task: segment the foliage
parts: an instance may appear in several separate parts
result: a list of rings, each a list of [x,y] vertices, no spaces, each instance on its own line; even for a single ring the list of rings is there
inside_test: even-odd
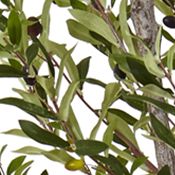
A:
[[[42,144],[50,145],[51,150],[47,151],[38,147],[30,146],[26,146],[16,150],[19,154],[34,155],[42,155],[55,162],[64,164],[66,169],[77,171],[91,175],[94,169],[96,175],[102,174],[119,175],[131,175],[139,168],[144,170],[149,174],[155,175],[170,174],[169,167],[165,166],[159,171],[142,151],[139,147],[135,132],[139,129],[144,130],[147,134],[147,138],[159,141],[165,143],[174,149],[175,147],[175,140],[173,131],[173,127],[169,129],[165,126],[153,115],[148,112],[148,105],[152,105],[170,115],[175,115],[175,109],[171,102],[174,98],[175,85],[173,81],[174,59],[174,43],[175,39],[167,32],[165,27],[160,26],[156,40],[156,55],[153,55],[151,51],[141,38],[135,35],[128,21],[130,17],[130,3],[126,0],[121,0],[118,14],[112,10],[117,2],[114,0],[94,0],[90,1],[82,0],[54,0],[44,0],[43,10],[40,16],[26,18],[23,8],[23,0],[0,0],[5,8],[0,8],[0,77],[10,78],[11,77],[20,79],[26,90],[13,88],[22,98],[9,97],[0,99],[0,104],[12,105],[17,107],[27,113],[37,121],[34,123],[28,120],[19,120],[20,129],[12,129],[3,133],[30,138]],[[100,52],[105,55],[108,60],[111,70],[116,78],[115,82],[106,83],[102,80],[95,77],[88,77],[88,72],[92,58],[88,56],[76,64],[72,56],[75,46],[68,50],[64,44],[56,43],[49,39],[49,32],[50,20],[49,13],[51,5],[64,8],[69,11],[73,18],[67,20],[67,25],[70,35],[78,39],[90,44]],[[95,114],[98,120],[94,126],[88,139],[84,139],[79,120],[74,112],[74,108],[71,104],[75,97],[79,97],[89,110]],[[25,161],[26,156],[21,155],[11,161],[6,171],[2,168],[3,160],[1,156],[7,146],[2,146],[0,154],[0,174],[4,174],[27,175],[33,161]],[[104,94],[104,98],[101,104],[101,109],[96,109],[87,102],[83,95],[86,83],[103,88]],[[155,7],[165,15],[164,23],[169,27],[174,28],[175,24],[174,9],[174,1],[169,0],[165,1],[159,0],[155,0]],[[140,118],[136,118],[127,111],[112,107],[113,104],[121,100],[140,112]],[[161,47],[162,37],[171,42],[173,46],[163,54],[160,51]],[[146,46],[147,54],[144,58],[138,54],[137,42],[139,41]],[[101,141],[96,138],[102,123],[107,126]],[[60,87],[64,79],[68,81],[69,86],[63,95]],[[44,63],[49,67],[46,75],[40,75],[40,69]],[[165,88],[159,80],[163,80],[165,77],[171,84],[171,88]],[[86,161],[85,156],[87,156],[94,161],[94,166],[91,167]],[[45,175],[49,174],[46,169],[40,175]],[[131,164],[131,169],[126,165],[129,161]],[[168,117],[169,122],[174,125],[173,121]],[[159,97],[163,101],[158,101]],[[65,134],[60,135],[60,131]],[[107,2],[109,6],[107,9]],[[65,75],[65,68],[67,72]]]

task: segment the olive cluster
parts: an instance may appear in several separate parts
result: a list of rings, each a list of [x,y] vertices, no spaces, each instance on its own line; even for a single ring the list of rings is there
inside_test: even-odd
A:
[[[164,25],[170,28],[175,28],[175,16],[167,16],[163,18],[163,21]]]

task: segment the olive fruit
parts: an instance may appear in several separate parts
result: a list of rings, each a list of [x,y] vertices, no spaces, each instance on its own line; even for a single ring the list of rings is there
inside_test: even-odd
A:
[[[34,86],[36,82],[36,78],[34,77],[24,77],[24,79],[27,85],[32,86]]]
[[[32,37],[37,37],[41,32],[42,34],[42,28],[43,30],[42,26],[39,21],[38,18],[31,16],[33,17],[29,17],[28,20],[30,22],[32,22],[32,24],[29,24],[27,29],[28,35],[30,35]]]
[[[51,1],[55,4],[57,3],[55,1]]]
[[[118,79],[125,79],[126,77],[126,73],[124,72],[120,69],[118,64],[116,64],[113,70],[114,74],[114,76]]]
[[[69,161],[65,164],[65,167],[66,169],[71,171],[82,170],[84,166],[84,161],[80,159],[73,159]]]
[[[163,18],[163,21],[164,25],[165,25],[170,28],[175,28],[175,17],[173,16],[167,16]]]

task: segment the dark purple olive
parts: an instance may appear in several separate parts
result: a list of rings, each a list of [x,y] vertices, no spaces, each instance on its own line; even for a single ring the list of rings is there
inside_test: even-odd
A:
[[[29,24],[27,29],[28,35],[30,35],[32,37],[37,37],[41,32],[42,34],[42,28],[43,30],[42,26],[39,21],[38,18],[34,17],[29,17],[28,20],[29,21],[33,23],[30,25]]]
[[[34,77],[24,77],[24,79],[27,85],[32,86],[34,86],[36,83],[36,78]]]
[[[120,69],[118,64],[117,63],[113,70],[114,74],[114,76],[118,79],[125,79],[126,77],[126,73],[124,72]]]
[[[175,17],[173,16],[167,16],[163,18],[163,21],[164,25],[165,25],[170,28],[175,28]]]

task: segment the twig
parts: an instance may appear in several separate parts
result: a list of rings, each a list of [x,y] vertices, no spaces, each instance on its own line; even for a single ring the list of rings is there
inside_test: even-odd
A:
[[[162,62],[160,63],[159,64],[160,68],[162,69],[164,73],[166,78],[168,79],[172,86],[175,92],[175,85],[172,79],[172,78],[171,74],[167,71],[166,70]]]

